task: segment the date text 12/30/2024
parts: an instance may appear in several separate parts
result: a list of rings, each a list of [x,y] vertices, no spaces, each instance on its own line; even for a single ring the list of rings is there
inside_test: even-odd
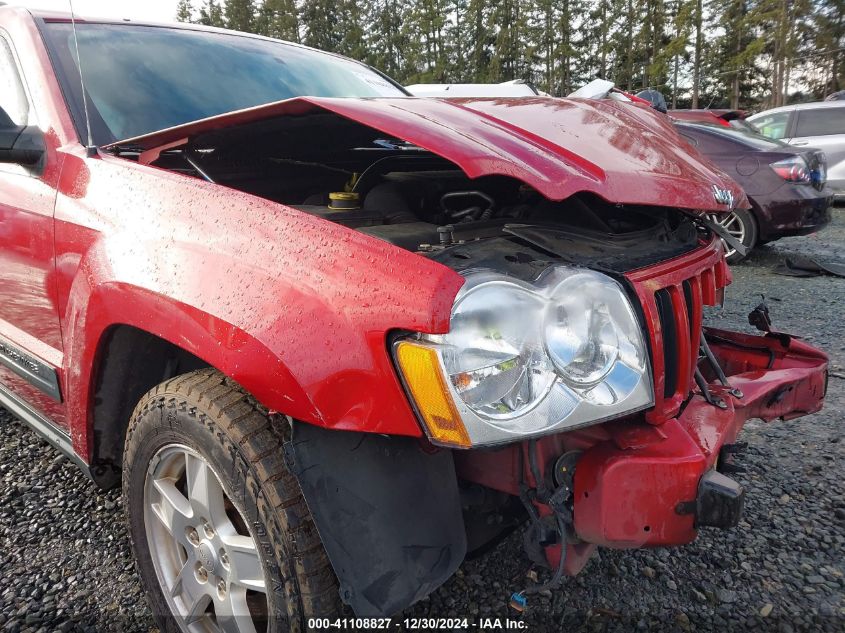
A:
[[[478,630],[482,631],[503,630],[527,630],[527,623],[519,619],[486,617],[473,619],[467,618],[406,618],[402,619],[388,618],[312,618],[308,620],[308,630],[375,630],[379,629],[388,630]]]

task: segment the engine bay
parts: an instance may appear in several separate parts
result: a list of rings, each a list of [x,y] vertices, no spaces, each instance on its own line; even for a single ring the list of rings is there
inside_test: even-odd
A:
[[[149,161],[152,165],[190,175],[274,201],[435,259],[458,271],[486,265],[520,276],[532,276],[532,269],[556,260],[619,272],[645,266],[683,254],[699,246],[702,235],[692,216],[673,208],[612,204],[592,194],[582,193],[561,201],[551,201],[529,186],[506,174],[471,178],[452,162],[400,139],[387,138],[376,130],[328,112],[273,120],[203,133],[180,147],[162,150]],[[122,156],[132,156],[132,148],[118,148]]]

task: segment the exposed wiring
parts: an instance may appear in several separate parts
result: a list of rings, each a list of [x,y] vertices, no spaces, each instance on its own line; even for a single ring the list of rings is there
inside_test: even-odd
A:
[[[557,587],[561,581],[564,571],[567,552],[566,531],[566,525],[562,517],[558,514],[556,517],[557,530],[561,548],[558,566],[553,575],[546,583],[531,586],[511,595],[510,605],[516,610],[521,611],[527,606],[526,596],[536,594]]]
[[[538,463],[536,451],[537,445],[536,439],[528,441],[528,454],[529,466],[537,488],[529,489],[525,481],[525,459],[522,449],[519,453],[520,487],[520,498],[533,523],[539,523],[540,519],[536,508],[531,501],[530,494],[533,490],[535,498],[546,504],[550,496],[545,480],[542,476]],[[564,572],[567,549],[567,523],[562,513],[556,512],[555,519],[557,538],[561,548],[558,566],[551,578],[545,583],[531,586],[512,594],[510,598],[510,606],[521,613],[527,605],[526,597],[556,587],[560,582]]]

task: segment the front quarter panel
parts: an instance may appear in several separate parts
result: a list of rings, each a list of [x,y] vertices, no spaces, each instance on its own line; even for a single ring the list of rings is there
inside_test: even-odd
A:
[[[59,302],[68,353],[65,357],[71,423],[76,449],[88,455],[87,425],[95,344],[111,325],[124,323],[138,327],[178,345],[225,372],[273,409],[328,428],[417,436],[421,431],[395,374],[387,349],[386,335],[393,328],[438,333],[447,331],[452,301],[464,280],[447,267],[351,230],[274,203],[213,184],[108,156],[90,159],[70,150],[61,182],[56,214]]]

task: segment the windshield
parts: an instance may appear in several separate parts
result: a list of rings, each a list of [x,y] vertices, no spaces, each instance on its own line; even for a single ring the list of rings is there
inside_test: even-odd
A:
[[[239,35],[150,26],[76,23],[95,145],[102,145],[223,113],[300,96],[353,97],[407,96],[402,89],[365,65],[340,57],[277,41]],[[79,130],[85,129],[81,92],[71,23],[67,22],[44,22],[43,29],[62,87]]]
[[[756,128],[753,127],[749,122],[744,119],[740,118],[736,118],[729,121],[730,127],[735,129],[742,130],[746,131],[758,136],[761,136]]]

